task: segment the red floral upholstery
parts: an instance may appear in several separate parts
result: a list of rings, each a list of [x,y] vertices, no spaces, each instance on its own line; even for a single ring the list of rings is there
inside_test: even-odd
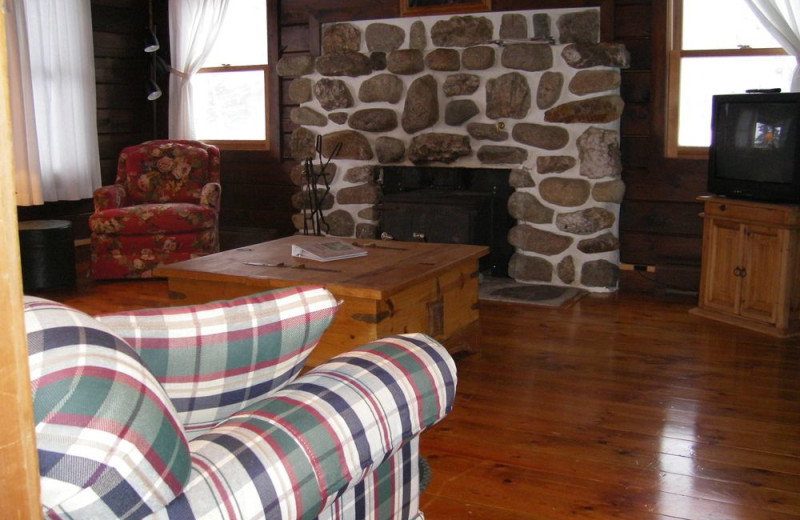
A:
[[[115,184],[98,188],[93,195],[95,212],[89,219],[92,249],[91,260],[91,272],[94,279],[151,277],[156,266],[213,253],[219,251],[218,215],[221,190],[220,183],[220,156],[217,147],[197,141],[183,140],[154,140],[123,149],[119,157]]]

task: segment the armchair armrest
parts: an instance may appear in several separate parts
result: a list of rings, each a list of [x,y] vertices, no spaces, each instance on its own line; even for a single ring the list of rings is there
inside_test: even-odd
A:
[[[114,184],[100,187],[96,189],[93,194],[93,203],[95,212],[103,210],[119,208],[124,207],[128,205],[127,198],[127,193],[123,185],[119,184]]]
[[[173,518],[223,517],[228,513],[241,518],[299,519],[314,518],[341,493],[358,483],[377,466],[427,428],[441,420],[452,408],[456,386],[456,369],[452,359],[443,347],[427,336],[415,334],[391,337],[374,342],[332,359],[264,400],[242,411],[190,443],[193,460],[192,475],[181,496],[168,506],[166,514]]]
[[[220,210],[221,190],[221,185],[216,182],[209,182],[203,186],[200,199],[200,205],[217,210]]]

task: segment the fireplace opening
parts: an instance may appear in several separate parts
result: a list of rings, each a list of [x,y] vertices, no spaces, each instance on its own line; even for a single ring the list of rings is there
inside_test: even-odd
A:
[[[516,223],[508,213],[507,202],[514,189],[509,184],[510,169],[427,167],[413,166],[383,166],[378,173],[378,182],[382,190],[382,200],[378,207],[380,212],[380,234],[396,240],[481,245],[490,247],[490,253],[480,261],[480,272],[493,277],[508,277],[508,264],[515,249],[508,243],[508,232]]]

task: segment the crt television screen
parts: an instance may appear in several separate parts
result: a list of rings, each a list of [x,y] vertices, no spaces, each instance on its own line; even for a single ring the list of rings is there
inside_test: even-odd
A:
[[[798,138],[800,138],[797,127],[800,122],[800,102],[761,101],[750,96],[741,96],[736,100],[722,101],[718,103],[714,120],[714,145],[715,173],[716,177],[760,182],[779,183],[792,183],[797,167]]]

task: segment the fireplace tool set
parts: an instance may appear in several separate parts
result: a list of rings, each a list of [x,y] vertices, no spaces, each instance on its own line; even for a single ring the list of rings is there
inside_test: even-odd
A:
[[[319,160],[319,171],[314,171],[313,156],[305,159],[304,173],[306,180],[305,192],[306,198],[303,204],[303,235],[312,234],[318,236],[328,232],[331,228],[325,220],[322,210],[322,205],[330,190],[330,182],[326,174],[326,170],[331,161],[338,155],[342,147],[342,142],[336,143],[328,158],[324,160],[322,149],[322,136],[316,136],[315,150]],[[325,188],[320,188],[320,178]]]

